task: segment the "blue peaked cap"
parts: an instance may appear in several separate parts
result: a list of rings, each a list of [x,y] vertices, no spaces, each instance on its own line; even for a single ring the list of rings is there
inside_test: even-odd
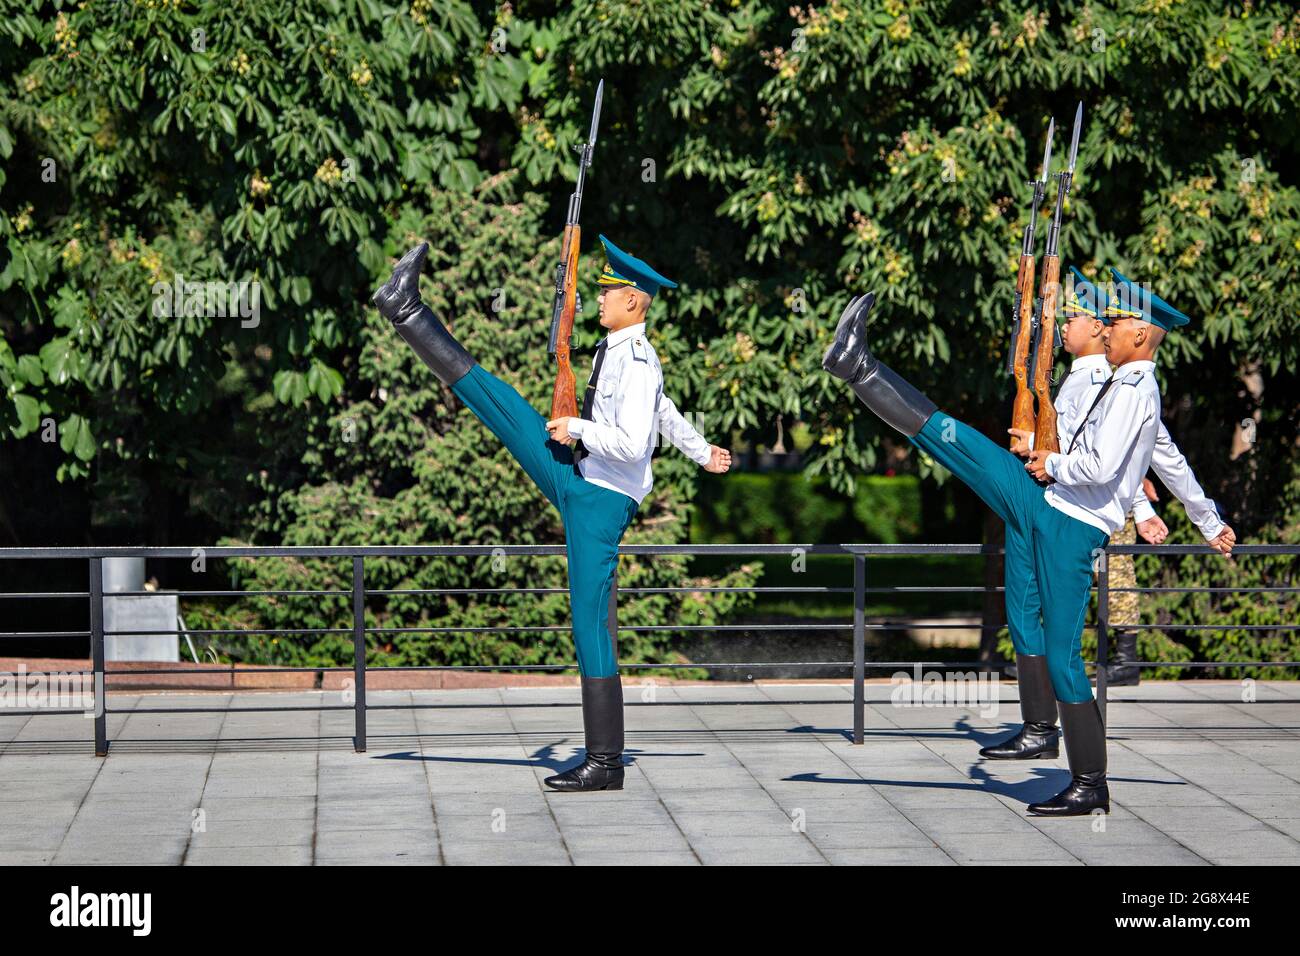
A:
[[[1092,319],[1099,319],[1105,322],[1104,314],[1107,304],[1106,295],[1095,283],[1088,279],[1075,267],[1071,265],[1070,270],[1075,279],[1072,292],[1068,292],[1064,307],[1067,317],[1086,316]]]
[[[1122,316],[1140,319],[1156,325],[1168,331],[1186,325],[1191,321],[1189,317],[1169,304],[1153,292],[1134,282],[1112,267],[1111,272],[1115,284],[1114,297],[1106,306],[1103,313],[1103,321]]]
[[[644,261],[629,254],[620,249],[603,235],[598,236],[605,249],[607,263],[598,281],[601,286],[631,286],[652,296],[656,295],[662,287],[677,288],[677,283],[665,277]]]

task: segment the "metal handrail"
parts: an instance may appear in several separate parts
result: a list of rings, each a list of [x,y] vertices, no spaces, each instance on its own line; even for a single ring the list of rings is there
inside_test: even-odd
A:
[[[364,620],[365,598],[413,595],[567,593],[563,588],[366,589],[363,563],[367,557],[453,557],[558,556],[567,553],[563,545],[251,546],[197,547],[53,547],[0,549],[0,560],[87,560],[89,567],[89,589],[84,592],[14,592],[0,595],[3,599],[88,598],[90,605],[89,631],[9,632],[0,637],[90,637],[92,670],[96,682],[95,753],[103,756],[108,747],[104,682],[108,674],[212,674],[308,672],[353,672],[354,704],[257,708],[257,710],[354,710],[355,718],[354,747],[365,751],[367,709],[416,709],[425,705],[367,705],[364,680],[368,670],[539,671],[571,669],[573,665],[458,665],[368,666],[365,657],[365,635],[383,633],[528,633],[566,631],[568,626],[367,627]],[[351,558],[353,566],[352,587],[333,589],[161,592],[189,597],[324,596],[352,597],[353,620],[350,628],[196,629],[192,634],[353,634],[353,666],[269,667],[244,668],[220,664],[116,671],[105,669],[104,638],[120,634],[169,635],[180,631],[104,631],[103,602],[106,597],[154,595],[156,591],[103,592],[103,559],[121,557],[192,559],[199,556],[212,559],[256,557]],[[615,618],[619,588],[611,589],[611,637],[621,630],[632,632],[752,631],[852,631],[853,661],[697,662],[682,664],[622,664],[625,670],[666,670],[707,668],[852,667],[853,680],[853,743],[862,744],[865,735],[865,670],[906,667],[969,667],[971,662],[865,661],[865,632],[915,626],[917,621],[866,620],[865,596],[870,593],[970,593],[1004,590],[1000,587],[960,586],[866,586],[867,557],[1002,554],[1001,548],[977,544],[668,544],[621,546],[620,555],[661,556],[839,555],[853,559],[853,587],[701,587],[627,588],[625,593],[853,593],[854,615],[852,623],[811,623],[716,625],[616,625]],[[1169,593],[1298,593],[1300,587],[1278,586],[1251,588],[1180,587],[1110,588],[1103,572],[1094,587],[1099,598],[1096,623],[1086,627],[1097,631],[1097,698],[1105,716],[1110,592]],[[1109,554],[1215,555],[1215,550],[1199,545],[1114,545],[1103,549],[1102,569]],[[1141,630],[1292,630],[1296,625],[1222,624],[1141,624]],[[1300,661],[1139,662],[1142,667],[1300,666]],[[1299,555],[1300,545],[1240,545],[1233,549],[1236,555]],[[925,622],[926,629],[963,629],[976,626],[965,622]],[[149,708],[150,713],[216,712],[207,708]],[[0,713],[32,715],[57,711],[9,712]]]

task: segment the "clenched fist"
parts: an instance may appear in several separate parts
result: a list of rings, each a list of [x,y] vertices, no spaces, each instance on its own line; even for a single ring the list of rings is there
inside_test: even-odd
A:
[[[577,440],[569,433],[569,422],[574,420],[568,416],[548,421],[545,426],[548,432],[550,439],[564,445],[573,445]]]
[[[1136,523],[1136,528],[1141,537],[1150,544],[1157,545],[1163,542],[1168,534],[1168,528],[1159,516],[1154,516],[1143,521]]]
[[[1010,452],[1024,457],[1029,455],[1034,434],[1032,431],[1013,428],[1009,428],[1008,433],[1012,435],[1014,439],[1013,443],[1010,448]]]
[[[1213,540],[1209,542],[1209,546],[1224,555],[1230,555],[1235,544],[1236,540],[1235,533],[1231,527],[1225,524],[1223,530]]]
[[[710,445],[710,451],[711,453],[709,462],[702,466],[706,471],[717,474],[721,474],[727,472],[731,466],[731,454],[729,450],[716,446]]]

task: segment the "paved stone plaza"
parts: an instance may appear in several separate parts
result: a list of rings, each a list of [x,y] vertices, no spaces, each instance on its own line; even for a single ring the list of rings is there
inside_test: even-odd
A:
[[[1112,814],[1105,819],[1046,820],[1027,817],[1025,804],[1053,794],[1068,781],[1064,761],[984,762],[975,751],[1019,721],[1014,702],[987,716],[968,706],[902,707],[889,703],[890,685],[869,683],[865,746],[850,744],[851,688],[844,684],[673,685],[645,688],[626,682],[629,769],[625,791],[605,794],[550,794],[540,780],[570,760],[583,741],[577,687],[371,692],[370,705],[439,704],[438,710],[370,710],[368,753],[353,752],[351,711],[158,715],[137,712],[150,707],[339,706],[338,693],[112,693],[109,718],[110,756],[93,757],[91,721],[79,715],[0,718],[0,864],[168,864],[697,864],[1240,864],[1300,863],[1300,682],[1260,683],[1250,704],[1239,682],[1150,683],[1114,692],[1109,711]],[[1003,700],[1014,699],[1014,684],[1002,685]]]

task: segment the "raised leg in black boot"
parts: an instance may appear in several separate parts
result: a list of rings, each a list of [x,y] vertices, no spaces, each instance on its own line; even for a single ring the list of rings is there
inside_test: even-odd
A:
[[[444,384],[451,386],[465,376],[476,362],[454,338],[432,311],[419,297],[418,281],[428,250],[426,242],[409,251],[397,264],[389,280],[375,292],[372,298],[381,313],[393,323],[396,330],[424,362]]]

